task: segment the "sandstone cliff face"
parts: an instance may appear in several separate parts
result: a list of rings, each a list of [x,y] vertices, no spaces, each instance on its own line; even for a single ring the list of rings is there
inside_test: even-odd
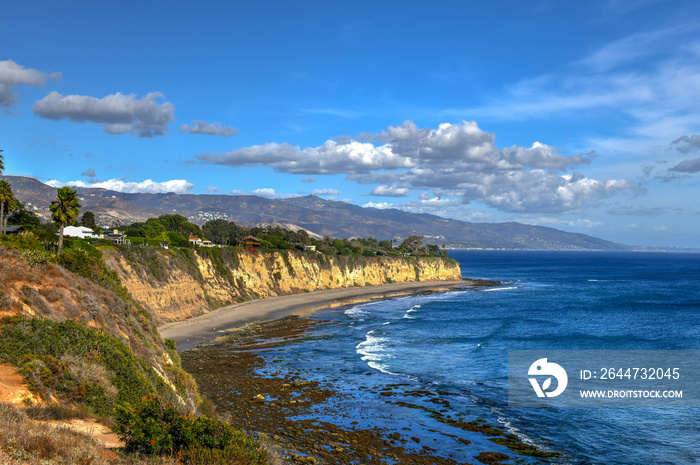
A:
[[[439,258],[358,257],[326,257],[318,253],[293,251],[268,254],[235,249],[200,249],[166,250],[133,246],[130,251],[104,250],[106,263],[119,274],[124,284],[135,298],[155,314],[161,323],[183,320],[204,313],[221,306],[245,300],[335,288],[377,285],[393,282],[456,280],[461,279],[461,272],[456,260]]]

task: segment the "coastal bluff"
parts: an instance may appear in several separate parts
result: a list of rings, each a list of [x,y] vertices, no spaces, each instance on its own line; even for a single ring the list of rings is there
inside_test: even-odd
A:
[[[323,290],[420,281],[453,281],[462,279],[460,267],[456,260],[444,257],[398,257],[378,256],[370,257],[326,256],[315,252],[289,251],[261,253],[253,249],[234,248],[164,249],[148,247],[133,247],[127,250],[103,248],[105,263],[119,274],[121,281],[135,299],[150,311],[161,324],[179,321],[204,314],[223,306],[255,299],[295,294]]]

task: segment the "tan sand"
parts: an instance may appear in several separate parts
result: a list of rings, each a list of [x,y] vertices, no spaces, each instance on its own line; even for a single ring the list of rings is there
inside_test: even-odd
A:
[[[222,335],[223,331],[257,321],[276,319],[292,315],[307,315],[319,309],[336,307],[379,299],[430,291],[439,291],[466,287],[474,283],[468,280],[440,281],[397,283],[378,286],[345,288],[321,291],[255,300],[223,307],[206,314],[180,322],[169,323],[159,328],[162,337],[174,340],[178,346],[178,350],[185,350],[192,347],[198,343],[210,340]]]

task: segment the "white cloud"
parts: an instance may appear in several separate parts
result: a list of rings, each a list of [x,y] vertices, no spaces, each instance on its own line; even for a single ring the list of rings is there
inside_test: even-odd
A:
[[[373,188],[370,194],[374,196],[397,197],[406,197],[411,194],[409,188],[402,188],[394,186],[381,185]]]
[[[252,191],[251,193],[258,196],[271,198],[276,196],[277,195],[275,189],[271,188],[260,188]]]
[[[186,124],[182,124],[179,131],[185,133],[211,135],[216,135],[225,137],[229,137],[238,133],[238,129],[234,127],[225,127],[219,122],[211,123],[201,120],[193,120],[194,126],[190,127]]]
[[[592,162],[593,153],[564,156],[551,146],[537,142],[528,147],[513,146],[499,149],[495,143],[495,136],[480,129],[475,122],[464,121],[458,124],[443,123],[437,128],[419,128],[410,120],[399,126],[390,128],[377,134],[363,134],[356,139],[344,138],[328,140],[319,147],[300,148],[285,144],[272,143],[244,148],[221,154],[201,154],[196,156],[201,162],[232,166],[266,165],[279,172],[302,174],[334,174],[345,173],[348,179],[366,184],[375,184],[371,195],[399,197],[409,196],[411,190],[430,191],[441,197],[461,197],[463,203],[478,202],[507,212],[540,212],[555,213],[575,211],[635,186],[633,182],[624,179],[600,180],[589,178],[577,172],[568,173],[569,169]]]
[[[122,179],[111,179],[111,180],[95,182],[93,183],[81,181],[74,181],[62,182],[55,180],[51,180],[45,183],[53,187],[61,187],[66,186],[90,188],[99,188],[127,193],[167,193],[172,192],[178,194],[190,194],[195,185],[184,180],[173,180],[161,182],[157,182],[150,179],[139,182],[129,182]]]
[[[386,208],[396,208],[395,206],[389,203],[385,202],[368,202],[364,204],[363,203],[362,207],[365,208],[388,209]]]
[[[351,141],[347,143],[340,143],[334,140],[329,140],[319,147],[308,147],[304,149],[286,144],[269,143],[262,145],[247,147],[221,154],[214,154],[208,153],[196,155],[196,158],[205,163],[233,166],[249,166],[264,165],[269,166],[280,172],[298,174],[332,174],[348,172],[366,172],[378,169],[396,169],[409,167],[415,165],[411,160],[397,155],[392,152],[390,147],[383,146],[377,147],[370,143],[362,143],[358,141]]]
[[[216,194],[221,192],[219,188],[215,186],[210,186],[206,187],[206,192],[212,194]]]
[[[78,95],[72,95],[64,96],[54,91],[34,104],[33,110],[36,115],[46,118],[56,120],[66,119],[77,122],[92,122],[103,125],[107,133],[114,134],[123,134],[128,133],[140,137],[149,137],[167,134],[167,124],[174,120],[174,105],[166,101],[163,94],[159,92],[150,92],[140,100],[134,94],[124,95],[120,93],[112,94],[100,99],[94,97]]]
[[[13,86],[26,85],[38,87],[43,87],[49,78],[56,80],[60,79],[60,73],[55,73],[49,74],[33,69],[27,68],[18,64],[11,60],[0,61],[0,107],[10,107],[15,105],[19,95],[17,91],[13,90]]]
[[[322,189],[316,189],[311,191],[310,193],[311,195],[324,196],[342,195],[342,192],[339,190],[329,188],[326,188]]]

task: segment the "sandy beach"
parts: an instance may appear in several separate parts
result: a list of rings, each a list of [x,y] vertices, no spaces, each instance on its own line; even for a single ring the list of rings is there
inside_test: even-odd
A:
[[[460,280],[458,281],[437,281],[396,283],[377,286],[345,288],[282,296],[255,300],[222,307],[209,313],[183,321],[170,323],[158,328],[162,337],[174,340],[177,344],[179,351],[186,350],[201,342],[207,341],[222,335],[223,331],[253,322],[276,319],[292,315],[307,315],[318,309],[335,307],[416,293],[454,289],[484,284],[474,280]]]

